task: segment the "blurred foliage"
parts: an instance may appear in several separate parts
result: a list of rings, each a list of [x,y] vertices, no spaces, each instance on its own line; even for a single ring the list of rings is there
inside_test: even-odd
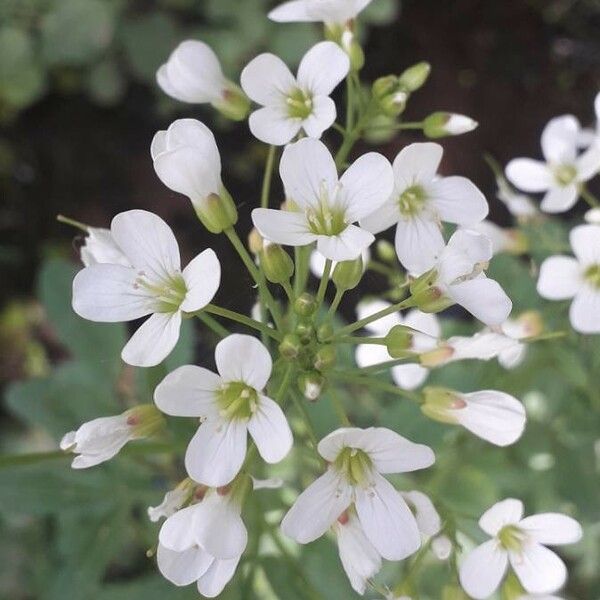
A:
[[[120,103],[130,84],[139,83],[154,87],[155,72],[179,42],[187,38],[202,39],[212,46],[221,59],[225,69],[235,76],[245,61],[258,51],[267,48],[294,64],[308,48],[322,37],[317,27],[310,24],[297,24],[280,27],[264,18],[273,2],[266,0],[160,0],[144,3],[127,0],[3,0],[0,4],[0,122],[15,118],[19,112],[43,98],[48,92],[71,93],[78,92],[86,94],[96,104],[108,106]],[[395,0],[378,0],[365,14],[364,22],[382,24],[391,21],[396,15],[398,5]]]

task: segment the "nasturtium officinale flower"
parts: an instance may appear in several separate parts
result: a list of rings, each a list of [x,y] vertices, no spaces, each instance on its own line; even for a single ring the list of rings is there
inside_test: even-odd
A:
[[[343,513],[353,506],[366,537],[381,556],[389,560],[400,560],[415,552],[421,544],[420,535],[415,518],[402,497],[385,478],[383,474],[410,472],[431,466],[435,460],[433,452],[429,447],[414,443],[388,429],[371,427],[367,429],[353,428],[340,428],[322,439],[318,446],[318,451],[329,464],[327,471],[302,492],[282,521],[282,531],[298,543],[305,544],[315,540],[325,533]]]
[[[110,230],[105,228],[87,227],[86,229],[87,235],[82,246],[80,248],[80,257],[83,264],[87,267],[99,263],[119,264],[125,266],[130,266],[129,261],[112,237]]]
[[[487,599],[496,591],[505,575],[510,564],[520,582],[527,592],[535,594],[547,594],[558,590],[566,581],[567,571],[563,561],[552,551],[545,546],[550,546],[575,543],[581,539],[582,533],[581,526],[573,519],[565,515],[554,513],[545,513],[523,518],[523,505],[520,500],[508,499],[495,504],[483,514],[479,521],[479,527],[493,538],[479,546],[467,555],[460,568],[460,582],[467,593],[477,600]]]
[[[574,329],[585,334],[600,333],[600,225],[579,225],[570,231],[570,241],[575,257],[567,256],[551,256],[542,263],[537,286],[538,293],[543,297],[550,300],[563,300],[573,298],[569,313],[570,321]]]
[[[226,116],[234,120],[242,120],[246,118],[249,108],[249,102],[239,87],[224,76],[219,60],[213,50],[204,42],[193,40],[185,40],[179,44],[169,57],[166,63],[159,68],[156,75],[157,82],[164,92],[175,99],[188,103],[209,103]]]
[[[281,4],[271,11],[268,15],[271,20],[278,22],[322,22],[328,25],[343,25],[357,17],[359,13],[363,10],[370,4],[372,0],[291,0]]]
[[[293,76],[286,64],[278,57],[269,53],[262,54],[253,59],[242,71],[241,82],[243,88],[250,98],[263,107],[250,114],[249,127],[254,136],[266,143],[276,145],[283,145],[290,142],[302,129],[308,137],[318,138],[334,123],[336,116],[335,102],[329,97],[337,85],[347,76],[350,66],[348,56],[339,46],[332,42],[325,41],[315,45],[307,52],[300,63],[297,76]]]
[[[220,341],[214,351],[218,374],[199,366],[187,365],[180,367],[165,377],[155,390],[154,399],[159,409],[169,415],[185,417],[199,417],[204,420],[188,446],[185,459],[186,469],[191,478],[200,483],[211,486],[224,486],[231,482],[238,473],[246,456],[247,434],[251,435],[262,458],[269,463],[277,463],[287,455],[292,445],[292,434],[282,409],[271,399],[262,393],[272,372],[272,359],[266,347],[257,339],[249,335],[233,334]]]
[[[279,244],[295,246],[304,246],[316,241],[318,251],[326,258],[336,261],[354,260],[376,239],[372,234],[353,224],[362,219],[382,205],[391,193],[393,186],[393,174],[391,166],[385,157],[377,153],[367,153],[355,161],[339,179],[333,157],[321,141],[306,138],[285,147],[280,164],[280,173],[287,196],[298,208],[298,212],[259,208],[253,210],[252,217],[255,226],[263,237]]]
[[[151,315],[137,330],[122,351],[123,361],[136,366],[155,366],[168,356],[178,340],[183,312],[199,311],[210,302],[219,287],[220,279],[220,262],[212,249],[204,250],[182,270],[177,242],[170,227],[157,215],[143,210],[130,210],[113,217],[111,228],[111,237],[131,265],[103,263],[90,265],[78,273],[73,282],[73,310],[82,317],[97,322],[124,322]]]
[[[488,205],[484,196],[470,180],[460,176],[442,177],[436,175],[444,152],[439,144],[428,142],[411,144],[400,151],[393,163],[395,186],[392,194],[379,209],[360,221],[360,226],[375,234],[396,225],[395,247],[398,257],[402,265],[413,274],[419,275],[431,268],[445,244],[441,229],[441,221],[467,226],[481,222],[488,213]]]
[[[542,134],[541,145],[545,162],[527,158],[519,158],[511,160],[506,167],[506,176],[516,187],[526,192],[545,192],[540,208],[547,213],[558,213],[566,211],[574,206],[579,196],[579,186],[590,179],[600,171],[600,144],[593,144],[581,155],[577,155],[577,137],[580,130],[580,125],[576,118],[570,115],[566,115],[551,120],[546,126]]]

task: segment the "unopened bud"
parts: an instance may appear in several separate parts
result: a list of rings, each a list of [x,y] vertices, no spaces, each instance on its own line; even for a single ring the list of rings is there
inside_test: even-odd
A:
[[[423,131],[426,136],[434,139],[449,136],[460,135],[474,130],[479,124],[469,117],[464,115],[454,113],[442,112],[437,112],[428,116],[423,122]]]
[[[154,404],[142,404],[124,412],[127,424],[131,427],[133,435],[137,438],[150,437],[160,432],[165,427],[165,421],[162,413],[158,410]]]
[[[332,337],[334,332],[332,325],[329,323],[325,323],[318,327],[317,334],[317,339],[320,341],[326,341]]]
[[[299,336],[296,334],[286,334],[283,339],[279,346],[279,351],[282,356],[288,360],[292,360],[298,357],[299,354],[302,347],[302,343]]]
[[[466,407],[466,402],[455,392],[449,389],[441,387],[434,387],[428,386],[423,391],[424,402],[421,406],[422,412],[431,419],[445,423],[454,424],[457,422],[455,416],[449,411],[458,410]]]
[[[296,325],[295,332],[298,336],[302,344],[306,345],[310,343],[314,339],[315,335],[315,330],[313,325],[309,322],[301,322]]]
[[[385,344],[389,355],[393,358],[403,358],[409,355],[412,344],[413,337],[413,333],[411,329],[403,325],[396,325],[390,330],[385,338]]]
[[[337,262],[332,274],[332,279],[338,291],[347,291],[355,288],[359,283],[362,278],[364,271],[364,267],[362,257],[360,256],[354,260]]]
[[[263,248],[263,239],[262,237],[256,228],[252,228],[252,229],[248,235],[248,247],[251,253],[256,255],[260,253]]]
[[[373,97],[377,103],[381,113],[389,117],[398,117],[405,109],[410,93],[404,86],[399,83],[399,79],[395,75],[390,75],[376,80],[373,85],[372,90]]]
[[[432,313],[440,312],[455,303],[448,297],[443,292],[440,288],[435,285],[437,280],[438,275],[436,270],[432,269],[414,280],[410,285],[411,297],[416,307],[423,312]]]
[[[511,254],[520,255],[527,253],[529,249],[529,241],[525,233],[518,229],[506,229],[505,232],[507,236],[506,250]]]
[[[405,70],[399,77],[399,82],[408,92],[414,92],[424,85],[428,78],[431,71],[431,67],[429,63],[425,62],[420,62]]]
[[[385,262],[391,263],[395,263],[396,259],[396,254],[395,249],[393,244],[386,240],[379,240],[376,245],[377,254],[380,259]]]
[[[432,368],[446,363],[453,355],[455,351],[451,346],[445,345],[440,345],[440,346],[430,351],[419,354],[419,360],[422,366],[429,368]]]
[[[301,374],[298,378],[298,386],[301,392],[306,399],[312,402],[316,401],[320,396],[327,380],[317,371],[310,371]]]
[[[521,314],[517,319],[518,323],[522,326],[526,338],[540,336],[544,330],[544,323],[541,314],[537,311],[527,311]]]
[[[230,82],[227,88],[223,90],[221,100],[217,101],[213,105],[222,115],[229,119],[236,121],[240,121],[245,120],[249,113],[251,104],[249,99],[240,87]]]
[[[226,189],[222,187],[218,195],[214,193],[199,201],[193,203],[197,216],[208,231],[215,234],[221,233],[222,231],[231,227],[237,222],[238,216],[237,210],[232,198]]]
[[[280,284],[289,281],[294,271],[294,264],[288,253],[280,246],[276,244],[269,243],[263,244],[263,248],[259,255],[260,264],[267,280],[273,283]]]
[[[296,299],[294,303],[294,312],[298,315],[304,317],[310,317],[315,311],[317,306],[314,296],[310,294],[305,292],[300,295]]]
[[[327,370],[336,364],[336,352],[334,344],[327,344],[320,347],[316,353],[313,366],[319,371]]]

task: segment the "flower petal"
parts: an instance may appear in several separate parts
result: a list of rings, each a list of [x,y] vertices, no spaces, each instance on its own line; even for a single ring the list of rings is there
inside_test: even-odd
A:
[[[287,456],[293,444],[292,433],[286,418],[280,406],[268,397],[261,395],[258,407],[248,423],[248,430],[255,442],[262,458],[268,463],[277,463]]]
[[[439,514],[430,498],[425,494],[419,491],[402,492],[401,494],[408,503],[414,507],[415,511],[415,516],[419,530],[425,536],[430,537],[438,534],[441,530],[442,522]]]
[[[589,334],[600,333],[600,290],[590,286],[586,286],[578,292],[571,305],[569,313],[570,321],[574,329],[580,333]]]
[[[300,130],[302,126],[302,122],[298,119],[291,118],[288,114],[284,106],[267,106],[252,112],[249,118],[249,127],[251,132],[256,138],[265,143],[275,145],[284,145],[290,142]]]
[[[443,149],[439,144],[431,142],[415,143],[409,145],[402,149],[393,162],[393,167],[396,183],[396,191],[398,195],[410,187],[416,184],[421,185],[428,183],[435,177],[441,161],[443,153]]]
[[[261,235],[266,239],[275,243],[294,246],[304,246],[316,240],[317,236],[310,231],[306,218],[304,214],[272,209],[257,208],[252,211],[252,219],[255,226]]]
[[[512,309],[512,302],[498,282],[483,276],[450,286],[448,294],[453,300],[462,306],[474,316],[488,326],[500,325],[507,319]]]
[[[348,225],[339,235],[335,236],[317,235],[317,249],[322,255],[331,260],[336,261],[342,261],[353,260],[357,258],[375,241],[374,235],[357,226],[353,225]]]
[[[371,214],[386,202],[392,193],[394,185],[394,177],[392,168],[388,160],[382,154],[371,152],[361,156],[345,171],[340,180],[341,188],[337,195],[336,204],[341,205],[344,209],[347,222],[355,222]]]
[[[379,474],[375,472],[372,486],[368,488],[358,487],[355,490],[357,514],[366,536],[383,558],[390,560],[401,560],[417,551],[421,544],[421,539],[415,518],[402,497],[388,481]]]
[[[72,306],[74,311],[80,316],[86,319],[98,322],[117,322],[134,320],[150,314],[156,308],[156,301],[144,288],[135,286],[136,274],[133,268],[117,265],[103,263],[89,266],[78,272],[73,281],[73,293]]]
[[[308,14],[306,0],[290,0],[279,5],[268,13],[268,18],[276,22],[307,22],[317,21],[321,20]]]
[[[570,233],[570,243],[574,253],[581,264],[585,266],[599,264],[600,262],[600,226],[596,225],[580,225],[573,228]]]
[[[185,456],[185,466],[190,477],[196,481],[212,487],[224,486],[231,482],[240,470],[246,454],[247,434],[247,423],[239,419],[228,421],[213,418],[207,420],[201,425],[189,444]]]
[[[416,389],[422,385],[430,374],[428,369],[418,364],[403,364],[391,368],[391,374],[394,381],[399,388],[406,390],[412,390]]]
[[[395,249],[400,262],[412,275],[420,275],[433,267],[444,246],[444,239],[438,223],[424,214],[415,216],[409,219],[401,219],[398,223],[395,236]]]
[[[377,344],[359,344],[356,349],[355,358],[356,362],[359,367],[367,367],[379,364],[393,360],[393,359],[389,354],[385,345]]]
[[[537,291],[543,297],[550,300],[561,300],[571,298],[580,290],[582,285],[581,268],[577,260],[571,257],[563,256],[551,256],[542,263],[537,284]]]
[[[249,335],[241,334],[231,334],[217,344],[215,351],[215,359],[218,372],[225,381],[240,381],[260,391],[266,386],[272,370],[272,360],[268,350],[259,339]]]
[[[547,162],[560,165],[574,162],[576,157],[576,142],[580,129],[580,125],[577,119],[571,115],[564,115],[550,120],[543,130],[541,138],[541,143],[543,155]]]
[[[222,384],[221,378],[210,370],[194,365],[184,365],[169,373],[157,386],[154,393],[154,400],[157,406],[163,413],[174,416],[187,417],[198,417],[215,416],[217,411],[216,398],[217,390]]]
[[[578,157],[575,163],[577,171],[577,181],[587,181],[596,175],[600,169],[600,145],[597,141]]]
[[[479,525],[484,532],[491,536],[496,536],[501,529],[507,525],[517,524],[522,518],[524,509],[522,501],[515,499],[509,498],[495,504],[486,511],[481,517],[479,521]]]
[[[155,366],[164,360],[170,353],[178,342],[182,318],[180,311],[173,313],[154,313],[138,328],[122,351],[121,356],[124,362],[134,366],[146,367]]]
[[[520,552],[509,552],[510,563],[525,590],[531,593],[541,594],[555,592],[564,585],[567,577],[567,569],[560,557],[551,550],[536,542],[528,542]]]
[[[475,231],[467,229],[458,229],[451,237],[441,254],[438,267],[439,277],[443,282],[450,284],[455,280],[466,276],[471,277],[477,265],[489,261],[493,255],[491,241],[485,236]]]
[[[403,323],[399,312],[394,312],[369,323],[365,328],[372,332],[381,336],[385,336],[393,326]],[[383,300],[375,299],[364,299],[356,307],[357,320],[361,320],[391,307],[391,303]]]
[[[309,91],[316,96],[329,96],[333,91],[346,77],[350,68],[350,62],[347,54],[335,42],[324,41],[316,44],[305,54],[300,63],[297,78],[299,87],[305,91]]]
[[[564,187],[553,187],[546,193],[540,205],[541,210],[548,213],[558,213],[567,211],[574,206],[577,201],[579,194],[576,184],[571,184]]]
[[[216,254],[212,249],[206,249],[197,256],[187,265],[182,274],[187,290],[185,298],[179,308],[185,312],[191,312],[199,310],[206,306],[213,298],[219,288],[221,276],[221,266]]]
[[[170,550],[177,552],[182,552],[196,545],[194,525],[196,514],[200,505],[192,505],[178,511],[166,519],[160,529],[158,538],[161,545]]]
[[[450,223],[454,223],[467,226],[481,221],[488,215],[489,207],[485,197],[475,184],[465,177],[452,176],[437,179],[427,185],[425,189],[430,201],[434,205],[441,220]]]
[[[361,219],[360,220],[360,226],[374,234],[380,233],[397,224],[401,220],[401,215],[398,203],[394,197],[389,199],[380,207],[376,211]]]
[[[165,578],[176,586],[186,586],[198,580],[207,570],[214,560],[212,556],[198,547],[191,547],[181,553],[167,548],[159,543],[157,550],[157,564],[160,571]]]
[[[555,513],[543,513],[527,517],[520,522],[519,527],[523,529],[537,542],[544,545],[553,545],[572,544],[577,542],[581,539],[583,534],[581,526],[576,520],[566,515]]]
[[[336,119],[336,107],[334,102],[331,98],[324,96],[318,96],[313,99],[312,111],[308,118],[302,122],[302,127],[308,137],[319,139],[325,130],[329,129]]]
[[[339,516],[347,509],[351,502],[351,489],[331,467],[299,495],[292,507],[285,516],[281,524],[281,528],[284,534],[302,544],[310,543],[324,534]]]
[[[224,588],[234,575],[241,557],[240,556],[226,560],[214,560],[210,567],[202,577],[197,581],[197,589],[201,595],[211,598],[216,597],[222,592]]]
[[[242,71],[240,78],[242,89],[252,100],[264,106],[285,102],[285,97],[297,86],[296,81],[286,64],[278,57],[270,53],[263,53],[254,58]]]
[[[488,598],[495,592],[506,572],[508,564],[508,557],[506,552],[500,548],[496,540],[489,540],[476,548],[467,555],[460,568],[459,574],[461,586],[475,600],[484,600]]]
[[[552,173],[546,164],[536,160],[525,158],[518,158],[510,161],[506,167],[505,173],[508,180],[519,189],[528,192],[543,192],[554,186],[554,178]]]

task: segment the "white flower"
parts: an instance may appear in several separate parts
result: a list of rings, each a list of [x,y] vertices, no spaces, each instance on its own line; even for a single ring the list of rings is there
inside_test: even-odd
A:
[[[95,264],[100,263],[119,264],[125,266],[130,266],[129,261],[122,251],[113,239],[109,229],[104,228],[86,227],[87,235],[83,244],[80,249],[80,256],[81,260],[86,267]]]
[[[353,589],[359,594],[364,594],[368,580],[378,573],[382,564],[381,556],[367,538],[359,520],[354,511],[347,510],[334,522],[333,529],[337,539],[340,559]]]
[[[600,207],[596,207],[590,209],[585,213],[584,218],[587,223],[591,224],[600,225]]]
[[[339,180],[334,160],[324,144],[317,140],[306,138],[285,147],[280,164],[280,173],[287,196],[300,210],[295,212],[258,208],[253,210],[252,217],[255,226],[263,237],[275,243],[294,246],[303,246],[316,241],[318,251],[328,259],[339,261],[356,259],[375,239],[372,234],[353,224],[381,206],[389,196],[393,188],[393,172],[390,164],[381,154],[371,152],[363,155],[352,164]]]
[[[566,115],[551,120],[542,132],[541,144],[545,162],[524,158],[520,158],[510,161],[506,168],[506,177],[518,188],[527,192],[546,192],[541,204],[542,211],[552,213],[564,212],[574,206],[579,196],[579,186],[593,177],[600,169],[600,145],[594,144],[581,155],[577,157],[577,137],[580,127],[574,116]]]
[[[415,552],[420,547],[420,535],[414,516],[400,495],[381,474],[410,472],[430,466],[435,460],[432,450],[426,446],[415,444],[386,428],[340,428],[322,439],[318,446],[318,452],[330,463],[327,471],[302,492],[281,523],[282,531],[299,543],[306,544],[318,538],[353,504],[365,536],[381,556],[389,560],[400,560]]]
[[[439,144],[428,142],[410,144],[399,153],[393,163],[395,185],[393,193],[381,208],[360,221],[360,226],[375,234],[397,224],[395,240],[396,251],[401,264],[412,273],[419,275],[431,268],[445,244],[441,229],[442,221],[467,226],[472,225],[484,219],[488,213],[488,205],[484,196],[471,181],[463,177],[438,177],[437,172],[444,151]]]
[[[489,238],[475,232],[459,229],[452,236],[438,258],[433,271],[423,276],[423,283],[430,285],[425,292],[433,300],[446,299],[451,302],[459,304],[481,321],[488,325],[498,325],[505,321],[512,308],[512,302],[498,283],[486,277],[483,272],[492,256],[492,247]],[[412,294],[421,287],[419,278],[411,287]]]
[[[73,310],[82,317],[97,322],[116,322],[129,321],[152,315],[137,330],[122,351],[123,361],[136,366],[151,366],[159,364],[172,350],[178,340],[183,312],[199,311],[210,302],[219,287],[220,277],[220,264],[214,250],[208,249],[200,253],[182,272],[178,245],[171,229],[161,218],[154,214],[143,210],[133,210],[115,215],[111,225],[112,238],[132,266],[120,264],[94,264],[77,273],[73,283]]]
[[[310,270],[315,277],[320,278],[323,276],[326,260],[324,256],[315,250],[311,252],[310,261]],[[363,266],[363,271],[366,271],[369,262],[371,258],[371,253],[369,248],[365,248],[362,252],[361,255]],[[332,272],[335,267],[338,261],[332,261]]]
[[[153,522],[157,522],[162,518],[168,518],[177,512],[186,503],[193,491],[194,484],[190,479],[186,479],[174,489],[165,493],[162,503],[155,507],[148,507],[147,511],[149,519]]]
[[[598,93],[595,98],[594,103],[594,108],[596,119],[595,128],[587,128],[581,129],[577,137],[577,144],[579,147],[586,148],[596,143],[600,140],[600,93]]]
[[[498,356],[498,361],[504,368],[509,369],[515,368],[521,364],[525,358],[527,351],[527,344],[518,341],[538,335],[543,331],[543,323],[538,312],[533,311],[529,311],[522,314],[516,319],[509,319],[499,327],[505,336],[515,340],[515,344],[501,351]]]
[[[235,572],[238,563],[247,543],[247,530],[241,518],[241,503],[235,491],[210,489],[204,495],[201,501],[178,511],[164,522],[160,530],[157,560],[162,575],[177,586],[184,586],[196,582],[199,591],[203,596],[212,597],[218,596]]]
[[[506,446],[514,443],[520,438],[525,428],[526,418],[525,408],[521,402],[509,394],[493,390],[485,390],[469,393],[461,393],[443,388],[430,387],[424,390],[425,401],[421,408],[424,414],[436,420],[451,424],[459,424],[477,436],[498,446]]]
[[[387,335],[391,328],[397,325],[404,325],[413,329],[417,332],[412,337],[411,345],[408,350],[417,353],[426,352],[436,346],[437,340],[441,332],[439,321],[435,315],[421,312],[415,308],[407,312],[404,318],[397,312],[367,324],[368,331],[383,337]],[[427,378],[429,371],[418,363],[408,363],[391,367],[390,372],[394,381],[400,388],[410,390],[420,387]],[[355,357],[358,367],[367,367],[394,360],[389,354],[385,345],[373,344],[362,344],[357,346]],[[357,316],[359,320],[386,309],[391,305],[387,302],[378,300],[362,301],[357,307]]]
[[[280,5],[271,11],[268,16],[272,20],[278,22],[323,22],[329,25],[342,25],[358,16],[358,14],[368,6],[372,0],[290,0]]]
[[[248,96],[262,107],[250,115],[249,126],[253,135],[265,143],[276,145],[283,145],[289,143],[302,129],[309,137],[318,138],[334,123],[336,116],[335,104],[329,96],[335,88],[347,75],[350,65],[348,56],[336,43],[325,41],[315,45],[304,56],[299,66],[297,77],[293,75],[283,61],[273,54],[265,53],[254,58],[243,70],[241,76],[241,85]]]
[[[570,308],[570,321],[574,329],[582,333],[600,333],[600,225],[581,225],[572,229],[570,235],[570,241],[575,257],[565,256],[553,256],[545,260],[541,265],[537,288],[538,293],[544,298],[552,300],[562,300],[574,298]]]
[[[503,228],[492,222],[486,219],[469,227],[468,228],[488,237],[492,244],[492,250],[494,255],[507,252],[518,254],[523,252],[526,248],[526,240],[521,232],[517,229],[507,228]]]
[[[565,565],[557,555],[545,546],[550,545],[570,544],[579,541],[582,535],[581,527],[575,520],[565,515],[550,513],[534,515],[523,519],[523,505],[520,500],[508,499],[494,505],[482,515],[479,521],[480,528],[493,538],[478,547],[467,555],[460,568],[460,577],[461,585],[470,596],[478,600],[490,597],[498,587],[507,570],[509,562],[525,591],[535,594],[548,594],[557,590],[565,583],[567,574]]]
[[[460,135],[472,131],[478,127],[478,122],[468,116],[455,113],[448,113],[449,117],[444,125],[445,132],[449,135]]]
[[[502,176],[498,176],[496,180],[498,187],[497,198],[503,202],[510,214],[518,218],[525,219],[529,219],[536,216],[539,212],[532,200],[526,195],[517,193],[513,189]]]
[[[269,380],[272,369],[272,360],[267,348],[255,337],[233,333],[218,343],[215,350],[215,359],[219,375],[201,367],[190,365],[182,366],[165,377],[155,390],[154,399],[159,409],[169,415],[187,417],[202,417],[204,420],[188,446],[185,458],[186,469],[193,480],[211,486],[222,486],[231,482],[240,470],[246,454],[247,434],[251,435],[263,459],[270,463],[277,463],[287,455],[292,445],[292,434],[283,411],[275,402],[261,392]]]

